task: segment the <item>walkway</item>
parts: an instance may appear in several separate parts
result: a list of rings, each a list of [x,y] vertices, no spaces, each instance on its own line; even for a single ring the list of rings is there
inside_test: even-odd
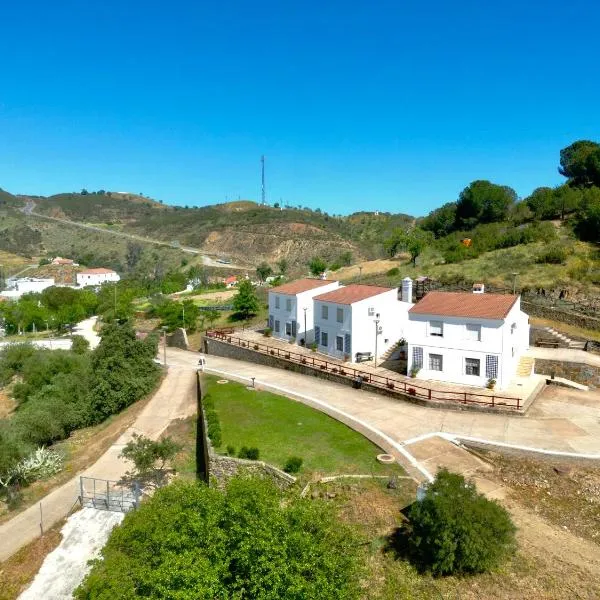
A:
[[[133,424],[92,466],[46,496],[41,500],[44,528],[48,528],[67,515],[77,500],[79,487],[79,476],[86,476],[114,480],[120,479],[128,468],[126,462],[119,458],[119,454],[134,432],[156,440],[172,420],[189,416],[196,412],[195,373],[192,369],[171,368],[161,386]],[[40,533],[40,508],[38,502],[0,526],[0,561],[3,561],[23,546],[38,537]]]

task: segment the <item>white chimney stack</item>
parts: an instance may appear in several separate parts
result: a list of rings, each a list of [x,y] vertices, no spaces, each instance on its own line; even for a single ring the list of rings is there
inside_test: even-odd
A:
[[[482,294],[485,292],[485,288],[483,283],[475,283],[473,284],[472,293],[475,294]]]
[[[413,283],[411,277],[405,277],[402,281],[402,287],[401,298],[403,302],[412,303],[412,287]]]

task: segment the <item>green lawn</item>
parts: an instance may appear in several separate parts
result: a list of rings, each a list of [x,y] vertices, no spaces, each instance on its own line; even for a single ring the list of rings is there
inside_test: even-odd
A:
[[[222,445],[218,450],[224,453],[228,446],[233,446],[237,452],[242,446],[259,448],[261,460],[282,468],[289,456],[300,456],[304,462],[301,473],[305,474],[313,472],[331,475],[336,474],[401,474],[401,466],[383,466],[376,461],[376,457],[382,450],[358,433],[343,424],[320,412],[288,398],[267,392],[249,390],[243,385],[231,381],[226,384],[218,384],[216,377],[204,376],[207,393],[212,397],[222,430]]]

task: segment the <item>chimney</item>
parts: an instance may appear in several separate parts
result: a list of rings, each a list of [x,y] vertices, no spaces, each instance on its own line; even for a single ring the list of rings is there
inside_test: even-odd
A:
[[[483,294],[485,291],[485,287],[483,283],[475,283],[473,284],[472,293],[475,294]]]
[[[412,285],[413,283],[410,277],[406,277],[402,280],[401,295],[401,301],[409,303],[412,303]]]

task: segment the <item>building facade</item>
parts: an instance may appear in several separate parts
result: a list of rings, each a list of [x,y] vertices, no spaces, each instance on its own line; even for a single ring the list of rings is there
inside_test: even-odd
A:
[[[410,309],[408,316],[407,336],[408,344],[408,373],[415,372],[419,378],[485,387],[490,380],[494,380],[497,388],[506,388],[515,375],[519,361],[529,345],[529,320],[527,315],[520,310],[520,296],[479,293],[461,293],[432,291]]]
[[[104,268],[95,268],[89,269],[77,273],[76,278],[77,285],[82,287],[89,286],[98,286],[108,282],[116,282],[120,280],[120,276],[113,270]]]
[[[339,287],[339,282],[308,278],[284,284],[270,290],[268,295],[269,301],[269,312],[268,325],[272,331],[273,337],[288,340],[295,339],[299,345],[310,345],[314,342],[313,297],[324,292],[334,290]]]
[[[40,293],[45,289],[55,285],[55,278],[20,278],[18,279],[12,279],[7,281],[8,288],[0,293],[1,296],[7,299],[18,299],[23,295],[29,293]]]
[[[413,303],[403,300],[396,288],[389,288],[366,285],[348,285],[314,297],[314,335],[318,345],[318,351],[334,357],[356,362],[358,353],[370,354],[373,358],[379,359],[405,336],[406,314]]]

